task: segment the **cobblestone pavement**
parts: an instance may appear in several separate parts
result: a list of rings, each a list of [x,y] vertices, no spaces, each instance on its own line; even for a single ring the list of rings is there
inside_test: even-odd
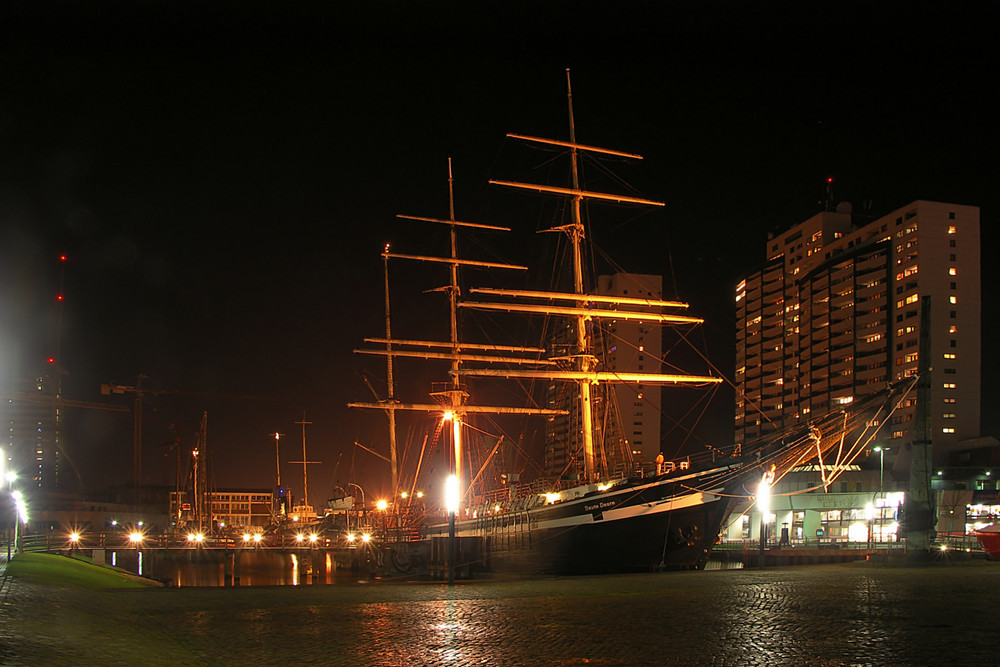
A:
[[[361,584],[301,587],[86,590],[33,585],[9,577],[0,588],[0,664],[9,665],[457,665],[880,665],[996,664],[994,602],[1000,587],[1000,563],[891,568],[858,564],[497,582],[464,582],[450,588],[442,584]]]

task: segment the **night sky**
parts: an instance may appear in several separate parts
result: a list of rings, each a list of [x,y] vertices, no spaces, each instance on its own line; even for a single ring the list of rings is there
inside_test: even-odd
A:
[[[454,158],[457,218],[516,227],[515,240],[501,244],[500,261],[530,261],[540,244],[535,203],[486,186],[487,178],[536,178],[520,169],[543,160],[503,138],[507,131],[566,139],[565,68],[571,67],[579,142],[640,153],[646,160],[621,172],[639,194],[668,203],[661,211],[635,211],[602,227],[596,209],[594,239],[630,271],[665,274],[665,283],[705,318],[706,352],[724,374],[733,369],[733,289],[739,276],[763,260],[766,236],[819,212],[827,176],[835,178],[835,198],[878,217],[919,198],[982,206],[984,342],[998,318],[990,260],[999,246],[998,134],[994,115],[996,8],[957,9],[946,3],[621,3],[7,2],[0,12],[0,383],[5,387],[58,351],[67,399],[128,404],[132,397],[101,397],[102,383],[134,384],[141,373],[148,387],[207,395],[148,397],[144,431],[146,482],[173,481],[162,457],[176,437],[189,449],[204,410],[220,486],[269,486],[274,475],[273,431],[288,435],[282,454],[282,481],[300,487],[301,430],[294,421],[309,419],[310,487],[314,505],[338,483],[360,480],[372,490],[388,490],[388,465],[352,446],[354,439],[386,452],[383,417],[349,411],[346,402],[372,398],[360,375],[367,368],[377,391],[383,363],[351,354],[364,337],[383,334],[381,248],[388,240],[398,252],[447,253],[443,231],[395,220],[396,213],[448,217],[447,157]],[[66,448],[86,489],[130,480],[132,445],[130,416],[76,408],[67,412]],[[447,336],[444,321],[428,329],[424,297],[402,286],[393,332],[400,337]],[[717,443],[731,440],[732,395],[722,392],[704,437]],[[984,434],[1000,435],[996,389],[984,389]],[[984,380],[996,374],[998,355],[984,343]],[[409,284],[410,268],[392,265],[395,282]],[[65,297],[59,326],[54,302],[61,280]]]

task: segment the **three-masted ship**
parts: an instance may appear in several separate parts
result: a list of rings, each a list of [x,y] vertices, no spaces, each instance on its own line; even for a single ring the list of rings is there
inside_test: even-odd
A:
[[[382,254],[385,270],[385,336],[365,340],[380,347],[355,351],[386,356],[388,394],[383,400],[349,405],[383,411],[388,418],[393,489],[400,489],[396,441],[396,412],[416,411],[437,416],[450,425],[450,484],[457,494],[446,509],[433,510],[444,498],[426,499],[432,508],[418,525],[421,544],[433,544],[429,565],[469,571],[526,574],[582,574],[704,567],[721,528],[735,504],[752,493],[763,474],[778,476],[837,447],[869,440],[885,418],[886,400],[896,388],[857,404],[849,417],[843,410],[766,442],[669,461],[657,461],[654,467],[609,469],[601,452],[608,435],[595,414],[595,398],[608,399],[607,385],[624,383],[639,386],[711,386],[723,381],[719,376],[617,371],[603,366],[597,348],[604,343],[601,323],[636,320],[653,326],[696,325],[703,320],[686,314],[687,304],[659,299],[596,294],[584,270],[586,230],[581,209],[588,200],[658,208],[664,203],[623,194],[582,189],[579,166],[582,155],[632,160],[641,156],[577,142],[568,70],[569,141],[514,134],[510,138],[566,152],[569,162],[569,182],[565,186],[497,180],[492,185],[567,199],[569,221],[548,230],[566,235],[571,261],[570,291],[472,288],[464,296],[459,281],[459,272],[474,269],[495,272],[526,271],[528,267],[458,257],[456,238],[459,230],[511,231],[503,227],[456,220],[452,193],[449,219],[399,216],[403,219],[450,227],[451,254],[443,257],[400,254],[386,246]],[[526,415],[550,420],[564,418],[572,411],[579,425],[563,445],[579,462],[579,474],[563,479],[520,484],[511,476],[493,492],[471,491],[487,463],[474,468],[465,450],[470,422],[480,415]],[[440,263],[450,268],[450,283],[445,287],[450,307],[450,341],[434,341],[392,338],[388,262],[396,259]],[[479,343],[459,338],[459,311],[501,312],[563,320],[571,333],[555,353],[555,346],[522,347]],[[510,380],[522,386],[535,381],[569,386],[575,398],[566,406],[488,405],[477,402],[468,387],[483,378]],[[449,362],[448,378],[427,403],[406,403],[395,397],[394,361],[405,357]],[[409,567],[412,563],[412,546],[395,541],[386,548]],[[408,486],[415,488],[418,472],[413,473]]]

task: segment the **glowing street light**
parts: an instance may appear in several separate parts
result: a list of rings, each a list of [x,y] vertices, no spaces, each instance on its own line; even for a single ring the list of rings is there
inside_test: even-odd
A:
[[[760,523],[760,558],[759,567],[764,568],[764,558],[766,543],[766,528],[769,517],[771,496],[771,487],[774,477],[774,467],[772,466],[770,470],[765,471],[757,490],[756,497],[756,504],[761,514]]]
[[[14,490],[11,495],[15,503],[16,510],[19,523],[27,525],[28,521],[28,517],[25,500],[21,491],[19,490]]]
[[[449,475],[446,480],[445,499],[446,509],[448,513],[453,515],[457,512],[459,505],[459,495],[458,479],[456,475]]]
[[[71,556],[74,555],[79,543],[80,539],[80,533],[76,531],[72,531],[68,537],[70,542],[71,550]]]
[[[28,523],[28,518],[26,506],[23,495],[20,490],[11,491],[11,497],[14,502],[16,516],[15,517],[14,551],[17,551],[19,547],[20,525]],[[8,559],[10,555],[8,552]]]
[[[455,541],[455,528],[456,514],[459,507],[460,494],[458,477],[453,474],[447,477],[445,488],[445,503],[449,521],[449,548],[448,571],[448,584],[452,586],[454,579]]]

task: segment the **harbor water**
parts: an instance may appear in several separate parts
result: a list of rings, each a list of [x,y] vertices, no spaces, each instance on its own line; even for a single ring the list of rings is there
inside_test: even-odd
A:
[[[170,587],[286,586],[331,585],[372,577],[374,573],[373,564],[364,552],[348,552],[325,549],[140,549],[116,549],[94,550],[94,562],[116,567],[134,574],[159,581]]]

